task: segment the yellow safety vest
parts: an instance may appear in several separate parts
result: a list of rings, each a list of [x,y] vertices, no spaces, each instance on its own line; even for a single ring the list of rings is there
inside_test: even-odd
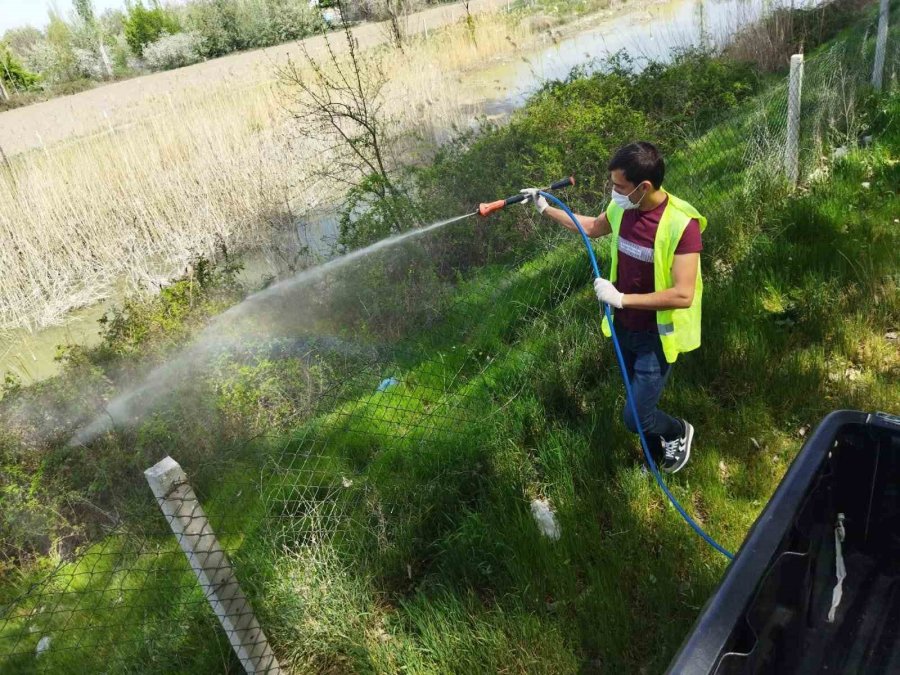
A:
[[[707,219],[687,202],[668,193],[668,200],[659,224],[653,247],[654,281],[655,292],[673,288],[672,273],[675,251],[684,231],[692,218],[698,220],[701,232],[706,229]],[[676,361],[678,354],[695,349],[700,346],[701,330],[702,280],[698,262],[698,269],[695,292],[692,304],[689,308],[656,311],[657,325],[663,349],[667,362],[672,363]],[[619,233],[624,210],[611,201],[606,212],[612,231],[610,238],[611,254],[611,266],[609,278],[614,284],[617,278]],[[612,334],[605,316],[602,323],[602,333],[608,337]]]

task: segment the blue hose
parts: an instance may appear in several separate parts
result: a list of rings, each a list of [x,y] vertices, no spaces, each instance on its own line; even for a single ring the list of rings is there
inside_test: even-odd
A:
[[[602,310],[606,317],[610,327],[612,340],[625,387],[627,400],[633,417],[636,423],[645,458],[657,483],[672,504],[682,517],[700,537],[728,559],[733,559],[733,554],[718,543],[697,524],[685,510],[670,491],[662,479],[657,466],[650,452],[637,410],[620,345],[617,336],[609,306],[601,303]],[[562,201],[542,190],[540,194],[565,212],[575,225],[582,238],[588,253],[595,277],[600,279],[601,275],[594,251],[588,238],[580,223],[571,210]]]

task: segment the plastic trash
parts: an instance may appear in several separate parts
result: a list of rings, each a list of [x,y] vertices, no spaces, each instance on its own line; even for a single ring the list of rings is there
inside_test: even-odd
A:
[[[377,388],[376,392],[384,392],[389,388],[400,383],[396,378],[390,377],[381,381]]]
[[[830,623],[835,622],[836,612],[842,598],[843,582],[846,576],[846,568],[843,557],[842,548],[842,544],[845,539],[845,527],[844,523],[845,517],[843,513],[839,513],[837,517],[837,522],[834,533],[835,541],[835,568],[836,584],[833,591],[831,607],[826,620]]]
[[[557,541],[561,534],[561,530],[556,518],[547,501],[542,499],[534,499],[531,503],[531,509],[532,515],[541,533],[552,540]]]
[[[48,636],[43,636],[39,641],[36,647],[36,655],[40,656],[46,652],[49,649],[52,637]]]

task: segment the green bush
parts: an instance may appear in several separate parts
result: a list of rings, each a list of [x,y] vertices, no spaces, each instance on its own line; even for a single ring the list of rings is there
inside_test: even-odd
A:
[[[183,341],[200,322],[223,309],[241,296],[243,291],[236,278],[241,267],[225,258],[224,264],[217,266],[204,256],[195,256],[186,275],[163,288],[157,297],[149,299],[138,297],[126,299],[122,306],[100,319],[104,332],[102,345],[98,352],[104,359],[111,355],[118,357],[137,356],[148,357],[148,350],[164,350]]]
[[[126,39],[133,53],[139,56],[143,55],[144,46],[157,40],[164,33],[173,34],[179,32],[181,28],[176,17],[154,0],[154,4],[149,9],[144,6],[142,0],[138,0],[136,4],[130,6],[124,24],[124,31]]]
[[[755,70],[748,64],[716,56],[703,50],[689,49],[676,54],[670,63],[652,62],[633,81],[629,91],[632,101],[645,110],[663,127],[667,136],[677,135],[679,129],[693,131],[708,128],[713,121],[721,118],[758,90],[759,77]]]
[[[261,33],[256,39],[253,46],[268,46],[302,38],[315,33],[321,32],[325,27],[321,12],[316,9],[311,9],[308,3],[295,0],[265,0],[267,11],[267,20]],[[323,2],[319,6],[325,6]]]
[[[201,55],[206,58],[214,58],[246,47],[239,24],[238,15],[238,6],[236,0],[199,0],[189,4],[186,9],[186,24],[200,35],[202,39]]]
[[[200,34],[204,43],[203,57],[212,58],[238,50],[269,46],[304,37],[322,29],[323,24],[320,13],[301,0],[197,0],[184,7],[185,24]]]
[[[8,48],[4,45],[0,44],[0,78],[7,87],[10,87],[16,91],[26,91],[32,88],[38,83],[40,79],[39,75],[30,72],[19,62]]]

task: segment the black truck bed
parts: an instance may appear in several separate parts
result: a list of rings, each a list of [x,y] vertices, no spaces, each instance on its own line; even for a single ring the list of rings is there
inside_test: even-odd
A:
[[[802,449],[753,528],[668,669],[668,673],[725,675],[838,673],[876,675],[900,672],[900,417],[838,410],[825,418]],[[846,575],[832,621],[828,621],[836,582],[836,527],[841,519],[845,536],[840,546]]]

